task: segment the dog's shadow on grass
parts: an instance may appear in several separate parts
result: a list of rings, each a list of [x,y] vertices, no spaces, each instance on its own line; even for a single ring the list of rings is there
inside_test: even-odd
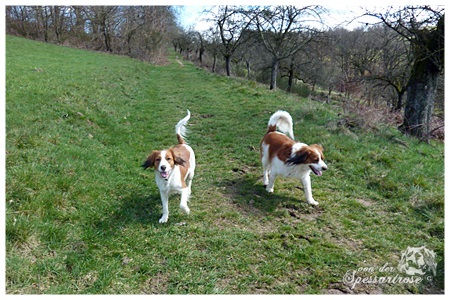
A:
[[[157,224],[161,216],[161,203],[158,190],[154,193],[149,193],[148,189],[143,188],[142,191],[129,191],[126,195],[119,197],[115,200],[117,204],[112,211],[109,212],[106,217],[100,219],[94,222],[94,226],[103,232],[113,235],[120,231],[121,229],[134,224],[149,225]]]
[[[159,191],[153,191],[150,193],[147,188],[140,191],[131,193],[128,197],[124,197],[120,211],[122,213],[124,221],[130,223],[140,223],[144,224],[151,223],[158,223],[158,221],[161,216],[161,202],[159,194]]]
[[[247,214],[271,214],[277,210],[285,210],[294,217],[301,215],[306,215],[320,213],[320,209],[315,208],[306,203],[303,192],[298,185],[292,182],[287,185],[290,191],[282,187],[273,193],[268,193],[263,186],[260,178],[253,174],[236,172],[236,175],[231,179],[226,179],[220,182],[218,185],[224,198],[228,199],[236,208]],[[146,226],[157,226],[162,213],[161,202],[159,192],[156,188],[149,189],[144,187],[141,189],[128,191],[122,196],[115,199],[117,205],[104,218],[94,221],[95,228],[111,235],[117,234],[121,229],[134,224]],[[170,198],[168,202],[179,201],[178,195]],[[177,215],[181,212],[173,211],[173,215],[172,222],[177,219]],[[172,204],[171,209],[177,209]]]
[[[304,193],[301,187],[301,184],[297,185],[293,183],[288,185],[290,189],[295,189],[294,194],[296,196],[287,195],[287,192],[282,190],[272,193],[268,193],[262,183],[261,178],[250,174],[238,174],[235,178],[223,181],[220,185],[220,187],[223,192],[224,197],[229,199],[240,208],[246,211],[251,211],[266,214],[272,213],[278,209],[283,208],[289,211],[294,210],[302,214],[311,214],[315,209],[309,205],[304,198]]]

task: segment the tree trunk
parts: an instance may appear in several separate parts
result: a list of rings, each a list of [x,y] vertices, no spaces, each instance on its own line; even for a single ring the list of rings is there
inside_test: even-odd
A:
[[[245,60],[246,64],[247,74],[247,79],[250,79],[251,75],[251,72],[250,63],[248,59]]]
[[[110,37],[108,30],[105,25],[102,29],[103,32],[105,44],[105,48],[107,52],[112,52]]]
[[[55,5],[52,9],[52,21],[56,38],[58,44],[59,43],[61,42],[59,27],[60,26],[59,21],[60,8],[56,6]]]
[[[295,67],[293,62],[291,61],[288,73],[288,86],[287,90],[290,94],[291,93],[293,85],[294,75],[294,67]]]
[[[83,7],[81,6],[74,6],[75,17],[75,21],[76,21],[74,30],[75,30],[76,35],[78,38],[82,38],[85,34],[85,25],[86,21],[83,16],[82,13]]]
[[[217,56],[215,53],[213,56],[213,61],[212,72],[215,73],[216,69]]]
[[[430,70],[424,71],[423,69],[428,62],[426,61],[420,61],[416,63],[411,77],[408,83],[407,92],[407,102],[405,107],[404,120],[400,128],[405,133],[421,138],[425,138],[430,130],[430,123],[434,108],[434,102],[436,91],[439,72],[433,72]]]
[[[409,80],[407,86],[407,102],[405,107],[404,120],[400,128],[403,132],[428,141],[428,137],[430,130],[430,124],[434,108],[434,103],[436,94],[438,78],[443,67],[444,55],[444,16],[442,15],[437,24],[436,30],[431,32],[427,29],[416,33],[417,39],[417,43],[413,45],[415,59]]]
[[[272,64],[271,77],[270,86],[270,90],[276,89],[277,86],[276,85],[277,78],[279,65],[279,60],[275,57],[274,56]]]
[[[227,55],[226,57],[225,55],[226,71],[227,76],[231,76],[231,65],[230,67],[231,56]]]
[[[402,89],[402,91],[397,91],[397,100],[395,104],[394,111],[400,111],[403,105],[402,98],[403,100],[403,96],[405,92],[406,91]]]
[[[43,18],[44,18],[43,22],[44,32],[44,38],[45,42],[48,42],[49,40],[48,32],[49,30],[49,17],[47,7],[43,7],[44,13]]]
[[[133,36],[134,32],[135,31],[132,31],[127,34],[127,42],[128,54],[126,55],[131,56],[133,55],[131,55],[132,53],[131,40]]]
[[[203,56],[204,50],[201,48],[199,51],[199,60],[201,65],[203,66]]]
[[[111,41],[111,37],[109,31],[107,21],[108,23],[107,17],[105,16],[103,16],[100,26],[101,26],[101,31],[103,35],[104,39],[104,43],[105,49],[107,52],[112,52]]]

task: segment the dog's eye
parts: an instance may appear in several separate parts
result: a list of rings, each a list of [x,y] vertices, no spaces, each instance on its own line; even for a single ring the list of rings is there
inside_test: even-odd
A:
[[[172,158],[169,157],[165,159],[168,161],[171,161]]]
[[[157,158],[156,161],[159,162],[161,161],[161,158]]]

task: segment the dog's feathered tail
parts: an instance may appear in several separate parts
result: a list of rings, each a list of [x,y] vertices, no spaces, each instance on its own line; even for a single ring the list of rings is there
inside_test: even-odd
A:
[[[287,112],[285,111],[279,110],[272,115],[269,120],[268,127],[268,132],[276,131],[277,129],[282,132],[288,134],[292,139],[296,139],[294,138],[293,129],[293,123],[291,115]]]
[[[175,131],[177,135],[177,137],[179,144],[186,144],[185,138],[186,136],[187,131],[186,126],[191,115],[189,110],[187,110],[187,116],[179,121],[175,127]]]

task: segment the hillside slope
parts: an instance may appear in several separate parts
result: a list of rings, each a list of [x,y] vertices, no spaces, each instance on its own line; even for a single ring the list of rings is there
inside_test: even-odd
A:
[[[380,125],[377,131],[367,132],[341,127],[342,112],[336,107],[278,92],[272,92],[254,83],[207,73],[189,63],[179,64],[174,54],[168,66],[154,66],[124,57],[78,50],[7,36],[6,47],[6,292],[13,294],[43,293],[48,294],[312,294],[335,293],[442,293],[444,288],[444,148],[442,144],[428,145],[401,135],[394,129]],[[262,170],[259,159],[259,143],[265,132],[270,115],[279,108],[289,111],[294,118],[294,135],[304,143],[322,143],[329,169],[322,177],[312,177],[313,196],[321,205],[314,207],[307,205],[298,180],[277,179],[274,193],[269,195],[262,186]],[[164,148],[176,143],[174,126],[185,114],[187,108],[192,112],[187,139],[197,155],[197,167],[190,204],[191,213],[188,217],[179,210],[179,196],[172,196],[170,203],[170,217],[167,224],[159,224],[161,205],[153,173],[139,167],[151,150]],[[361,281],[376,276],[408,276],[397,269],[403,252],[410,247],[423,247],[436,252],[437,271],[413,283],[378,283]]]

